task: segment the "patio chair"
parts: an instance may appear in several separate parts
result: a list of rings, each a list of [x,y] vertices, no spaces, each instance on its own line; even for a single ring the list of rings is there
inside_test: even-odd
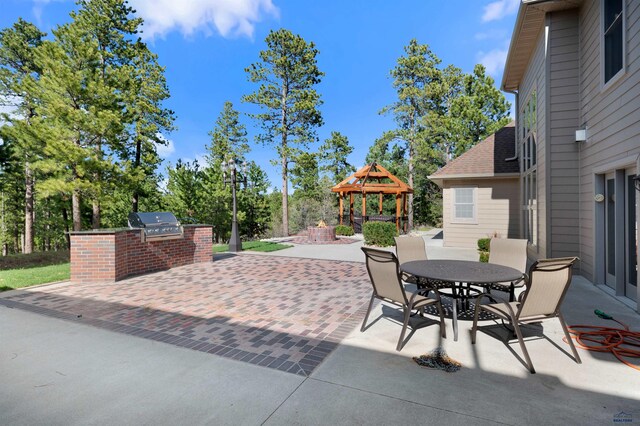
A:
[[[407,236],[403,237],[396,237],[394,238],[396,246],[396,254],[398,261],[400,264],[411,261],[423,260],[427,260],[426,247],[424,239],[421,237],[412,237]],[[403,272],[402,275],[402,280],[409,283],[416,284],[420,287],[425,287],[425,283],[413,276]]]
[[[520,325],[535,323],[554,318],[558,318],[563,329],[567,341],[571,348],[576,362],[580,364],[581,360],[573,343],[560,309],[562,303],[572,279],[572,267],[578,257],[561,258],[540,260],[531,266],[526,283],[526,289],[519,297],[518,302],[497,302],[495,298],[488,294],[481,294],[476,301],[473,326],[471,333],[471,342],[475,345],[478,319],[480,310],[486,311],[509,323],[513,328],[518,339],[528,367],[531,373],[536,373],[526,348],[520,327]],[[482,305],[481,301],[484,297],[493,299],[495,303]]]
[[[404,316],[402,330],[395,350],[400,351],[404,345],[404,338],[412,309],[418,309],[424,316],[424,307],[433,304],[437,306],[440,318],[440,326],[442,338],[446,337],[446,330],[444,322],[444,316],[439,294],[434,291],[434,298],[423,295],[419,291],[413,292],[405,290],[401,280],[398,260],[392,252],[363,247],[361,251],[365,252],[366,264],[373,290],[369,305],[361,327],[361,332],[364,332],[368,318],[372,309],[374,300],[378,299],[402,307]]]
[[[516,239],[494,238],[490,241],[489,263],[510,267],[524,273],[526,271],[527,255],[527,245],[528,241],[525,239]],[[509,293],[509,302],[515,301],[515,288],[524,286],[524,278],[520,280],[508,283],[494,283],[490,285],[488,289],[493,289]]]

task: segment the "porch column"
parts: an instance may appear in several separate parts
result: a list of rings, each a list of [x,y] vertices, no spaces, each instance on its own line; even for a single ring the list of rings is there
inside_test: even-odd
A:
[[[340,194],[339,192],[339,224],[342,225],[343,225],[343,215],[344,207],[343,198],[344,194],[341,192]]]
[[[383,194],[381,193],[379,193],[379,215],[382,216],[383,212]]]

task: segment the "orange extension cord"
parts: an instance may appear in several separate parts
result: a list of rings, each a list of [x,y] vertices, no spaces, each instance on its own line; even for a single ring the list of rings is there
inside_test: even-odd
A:
[[[634,348],[640,348],[640,333],[631,331],[627,325],[614,319],[614,318],[599,310],[594,310],[595,314],[600,318],[612,320],[622,325],[625,329],[587,325],[573,325],[568,327],[569,331],[579,348],[591,351],[602,352],[610,352],[620,361],[630,367],[640,371],[640,366],[629,362],[627,359],[640,358],[640,350]]]

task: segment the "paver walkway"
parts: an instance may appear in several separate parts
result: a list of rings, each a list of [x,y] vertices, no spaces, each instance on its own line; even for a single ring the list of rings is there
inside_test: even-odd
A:
[[[309,375],[362,319],[371,292],[365,267],[362,263],[246,254],[223,256],[208,264],[195,264],[112,283],[92,284],[77,284],[65,283],[28,289],[0,300],[0,304],[24,309],[55,317],[74,320],[111,330],[168,343],[305,376]]]

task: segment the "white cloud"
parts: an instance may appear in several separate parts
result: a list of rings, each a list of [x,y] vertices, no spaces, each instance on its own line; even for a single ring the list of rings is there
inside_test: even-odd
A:
[[[481,17],[482,22],[488,22],[501,19],[507,16],[516,12],[520,3],[520,0],[497,0],[487,4],[484,8],[484,12],[482,18]]]
[[[156,151],[159,156],[164,159],[169,156],[175,152],[175,146],[173,141],[164,137],[163,135],[159,134],[157,136],[162,140],[166,141],[166,144],[162,144],[156,143]]]
[[[479,62],[484,65],[486,69],[488,74],[494,76],[501,71],[505,64],[508,51],[507,49],[494,49],[488,52],[479,52]]]
[[[166,0],[130,0],[130,4],[136,9],[138,15],[144,19],[143,34],[144,38],[152,39],[158,36],[163,36],[176,28],[185,35],[190,35],[197,31],[202,31],[207,35],[211,34],[214,27],[221,36],[226,37],[234,35],[252,37],[255,23],[259,22],[264,15],[278,16],[278,9],[273,5],[272,0],[190,0],[186,1]]]
[[[500,39],[504,39],[506,35],[507,35],[505,30],[500,29],[490,29],[490,30],[478,33],[477,32],[474,36],[475,39],[480,41],[487,40]]]
[[[195,159],[198,163],[200,167],[202,167],[206,166],[208,162],[207,157],[207,153],[198,153],[200,154],[196,154]]]

